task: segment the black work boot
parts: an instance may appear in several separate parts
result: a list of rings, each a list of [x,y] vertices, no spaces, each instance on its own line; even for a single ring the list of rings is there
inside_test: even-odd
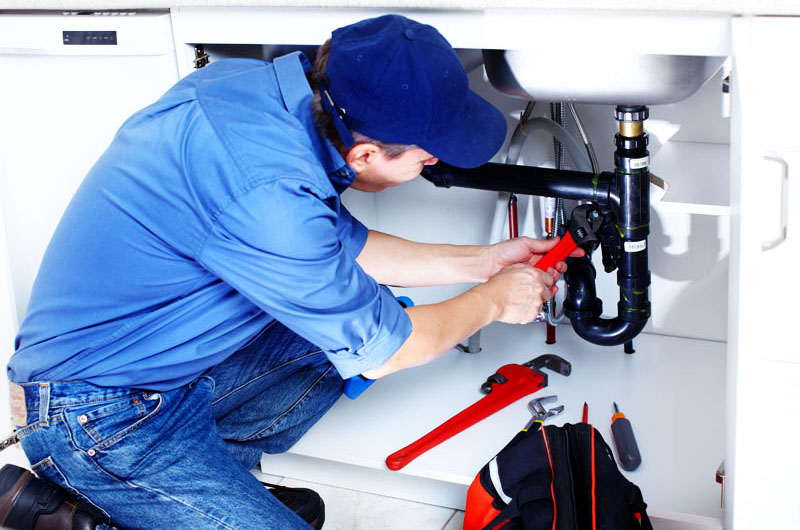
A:
[[[35,477],[33,473],[23,468],[7,463],[0,470],[0,527],[19,530],[94,530],[97,525],[108,522],[107,518],[93,506],[80,501],[60,487]]]
[[[293,488],[277,485],[262,482],[277,499],[293,511],[317,530],[321,529],[324,523],[325,517],[325,506],[323,501],[319,494],[308,488]]]

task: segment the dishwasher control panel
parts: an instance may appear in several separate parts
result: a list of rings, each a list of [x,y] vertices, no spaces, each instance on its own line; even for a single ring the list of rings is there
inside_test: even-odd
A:
[[[63,45],[117,45],[117,31],[63,31]]]

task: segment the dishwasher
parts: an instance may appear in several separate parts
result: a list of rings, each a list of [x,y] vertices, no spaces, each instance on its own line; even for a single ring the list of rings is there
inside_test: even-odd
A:
[[[167,10],[137,11],[0,11],[0,342],[0,360],[5,364],[13,351],[13,338],[24,315],[32,286],[46,247],[63,212],[87,171],[105,149],[124,120],[134,112],[154,101],[179,79],[170,16]],[[0,431],[9,430],[7,378],[0,379]],[[3,459],[25,464],[25,459],[18,447]]]

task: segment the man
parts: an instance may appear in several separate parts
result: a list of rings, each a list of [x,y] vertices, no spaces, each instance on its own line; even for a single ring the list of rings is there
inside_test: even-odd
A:
[[[319,55],[314,73],[300,53],[269,62],[251,60],[219,61],[185,78],[155,103],[132,116],[88,175],[64,215],[43,260],[9,368],[18,434],[34,471],[102,509],[119,528],[308,528],[308,524],[248,474],[263,452],[285,452],[341,396],[344,380],[359,375],[372,379],[430,361],[490,322],[528,323],[535,317],[565,265],[543,272],[530,266],[555,243],[521,238],[491,246],[423,245],[366,229],[342,207],[338,194],[348,187],[375,192],[412,179],[438,159],[469,168],[486,162],[505,141],[505,120],[497,110],[468,89],[466,75],[452,48],[435,29],[398,16],[385,16],[338,29]],[[478,281],[474,288],[446,302],[403,309],[380,284],[416,286]]]

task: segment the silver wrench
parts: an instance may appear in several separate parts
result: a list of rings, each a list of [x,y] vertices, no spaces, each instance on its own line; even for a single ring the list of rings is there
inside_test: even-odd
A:
[[[524,430],[528,430],[537,422],[542,423],[551,417],[558,415],[565,409],[564,405],[560,405],[546,410],[543,404],[557,401],[557,396],[555,395],[532,399],[528,404],[528,408],[532,416],[531,420],[525,426]]]

